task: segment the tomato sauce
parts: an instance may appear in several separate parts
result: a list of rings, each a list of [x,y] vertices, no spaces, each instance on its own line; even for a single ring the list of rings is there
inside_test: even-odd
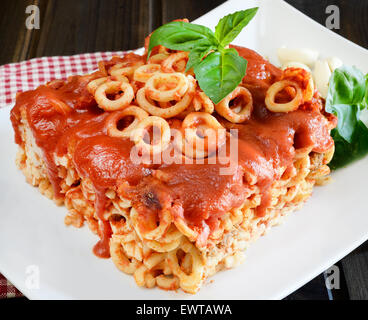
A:
[[[130,152],[134,144],[130,140],[108,137],[105,123],[108,113],[98,108],[94,99],[86,89],[87,83],[99,75],[71,77],[68,82],[55,86],[41,86],[37,89],[19,94],[16,104],[11,113],[16,143],[23,144],[19,130],[21,113],[25,113],[37,145],[41,148],[47,168],[47,172],[56,197],[62,197],[55,156],[69,155],[70,160],[80,176],[90,180],[95,191],[95,209],[99,224],[99,234],[101,239],[94,249],[95,254],[101,257],[109,257],[109,239],[111,235],[110,226],[103,213],[110,203],[105,194],[110,187],[130,199],[138,212],[143,225],[153,219],[158,223],[163,210],[171,210],[173,217],[184,219],[188,225],[199,233],[200,243],[205,244],[209,235],[218,227],[220,217],[234,208],[240,207],[251,192],[251,187],[247,178],[247,172],[257,178],[256,185],[262,193],[262,203],[257,209],[257,214],[263,216],[271,200],[269,191],[273,181],[280,178],[279,168],[292,166],[296,148],[310,147],[316,152],[322,153],[330,149],[334,143],[329,133],[329,121],[319,110],[323,109],[320,100],[316,99],[313,103],[318,106],[305,106],[294,112],[281,114],[268,112],[264,104],[265,94],[270,85],[281,78],[283,72],[249,49],[233,46],[248,62],[247,72],[242,84],[251,91],[254,101],[254,109],[251,119],[242,124],[235,125],[225,122],[226,129],[238,129],[238,160],[231,175],[220,175],[219,170],[229,165],[219,163],[211,164],[207,159],[204,164],[138,165],[131,161]],[[54,101],[61,101],[71,109],[64,112],[56,109]],[[132,59],[145,59],[131,54],[115,62],[128,62]],[[147,223],[147,230],[151,226]]]

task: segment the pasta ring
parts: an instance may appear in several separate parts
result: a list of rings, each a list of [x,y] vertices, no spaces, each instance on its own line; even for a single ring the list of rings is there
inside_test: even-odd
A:
[[[104,61],[99,61],[98,64],[98,68],[102,75],[106,76],[108,75]]]
[[[169,124],[162,118],[154,116],[150,116],[141,121],[137,126],[133,133],[133,140],[136,145],[140,148],[146,149],[152,154],[158,154],[164,151],[168,146],[170,142],[171,138],[171,133]],[[144,137],[146,132],[146,128],[151,127],[160,127],[160,142],[152,144],[148,144],[144,141]]]
[[[136,82],[137,81],[145,83],[156,73],[160,72],[161,70],[161,66],[158,64],[149,64],[141,66],[135,70],[133,78]]]
[[[69,105],[68,105],[64,102],[61,100],[54,98],[48,97],[48,100],[52,106],[56,109],[56,111],[65,115],[71,111],[72,110]]]
[[[204,158],[215,151],[226,142],[226,129],[218,122],[216,118],[209,114],[204,112],[193,112],[186,116],[182,124],[182,128],[184,132],[183,144],[179,145],[179,147],[186,156],[193,158]],[[197,133],[200,125],[207,127],[203,133],[203,138],[199,137]],[[191,148],[186,147],[188,142]],[[199,147],[204,147],[201,151]]]
[[[141,61],[137,61],[132,65],[131,66],[127,66],[127,63],[119,63],[112,67],[109,71],[110,75],[117,77],[122,76],[128,77],[132,77],[136,69],[145,64]]]
[[[163,275],[158,275],[160,276],[156,277],[156,282],[158,287],[164,290],[175,290],[179,288],[179,279],[175,276],[172,277]]]
[[[163,102],[167,102],[175,100],[177,101],[181,99],[187,91],[189,86],[189,82],[187,78],[184,74],[180,73],[172,73],[168,74],[162,73],[157,73],[148,80],[145,87],[147,93],[150,98],[156,101]],[[172,89],[166,90],[161,90],[157,88],[157,84],[161,83],[166,85],[168,84],[172,84],[176,86]]]
[[[251,94],[249,90],[243,87],[238,87],[219,103],[215,107],[216,111],[222,116],[229,121],[233,123],[241,123],[249,119],[251,115],[253,108],[253,99]],[[231,109],[229,105],[230,101],[240,96],[247,100],[247,103],[238,113]]]
[[[160,64],[170,55],[163,53],[160,53],[153,55],[148,59],[148,63],[151,64]]]
[[[111,111],[122,110],[130,104],[134,97],[134,92],[132,86],[128,83],[116,81],[111,81],[103,84],[98,87],[95,93],[95,99],[98,104],[100,108],[104,109],[106,111]],[[106,97],[106,94],[110,94],[119,92],[120,90],[125,93],[119,98],[115,100],[111,100]]]
[[[334,146],[330,148],[327,152],[324,153],[323,158],[323,164],[328,164],[332,161],[335,151],[335,144]]]
[[[174,68],[174,64],[176,64],[181,61],[185,59],[188,59],[188,52],[178,52],[173,54],[172,54],[162,62],[162,70],[165,72],[171,73],[172,72],[184,72],[186,67],[187,62],[184,63],[183,66],[180,66],[177,71]]]
[[[193,99],[193,104],[194,110],[198,112],[199,111],[203,110],[205,112],[212,114],[214,111],[214,105],[210,98],[203,92],[197,92],[194,98]]]
[[[88,92],[92,94],[93,96],[95,93],[95,92],[100,85],[104,83],[108,80],[108,77],[103,77],[101,78],[95,79],[88,83],[87,88]]]
[[[117,111],[110,114],[106,120],[107,131],[108,135],[112,137],[125,138],[130,138],[132,131],[136,128],[140,121],[141,121],[149,116],[147,112],[140,108],[135,106],[131,106],[121,111]],[[134,116],[134,121],[127,127],[122,130],[118,130],[117,125],[118,121],[128,116]]]
[[[301,88],[302,88],[303,96],[304,101],[309,101],[313,99],[315,87],[313,79],[312,74],[306,70],[302,68],[296,68],[290,67],[292,68],[286,68],[284,71],[282,80],[288,80],[293,81],[299,83]]]
[[[147,246],[154,250],[158,252],[168,252],[176,249],[181,243],[181,242],[183,235],[174,225],[171,225],[170,227],[163,236],[158,240],[150,240],[146,241]]]
[[[166,108],[161,108],[154,105],[147,99],[146,94],[147,90],[145,87],[138,90],[136,98],[139,106],[150,114],[156,116],[160,117],[165,119],[174,117],[178,115],[182,112],[188,107],[192,100],[195,88],[195,80],[190,76],[188,76],[189,80],[189,87],[186,93],[182,99],[174,105],[170,107]],[[152,76],[149,81],[153,78]]]
[[[119,270],[123,272],[128,274],[132,274],[136,271],[139,266],[139,262],[135,259],[133,258],[130,260],[126,255],[123,248],[122,247],[121,242],[116,239],[114,239],[114,235],[113,237],[110,241],[110,252],[111,258],[114,263]]]
[[[148,240],[146,241],[146,245],[150,248],[158,252],[163,253],[168,252],[174,250],[179,247],[180,243],[181,243],[181,239],[177,239],[169,243],[162,243],[158,241],[154,240]]]
[[[196,293],[202,281],[204,270],[204,266],[197,248],[192,244],[188,241],[184,241],[179,249],[170,252],[167,255],[167,259],[168,263],[172,270],[173,274],[179,278],[181,287],[187,292],[192,293]],[[190,264],[192,265],[190,274],[185,273],[180,266],[176,253],[180,249],[191,256],[192,263]]]
[[[132,207],[130,212],[130,216],[134,226],[137,232],[142,238],[150,240],[157,240],[164,236],[164,235],[170,226],[172,221],[171,215],[169,211],[170,210],[163,210],[159,225],[157,227],[150,231],[146,232],[142,231],[140,227],[138,218],[139,214],[136,209]]]
[[[191,241],[195,242],[198,236],[198,232],[195,230],[191,229],[188,225],[184,220],[184,218],[180,217],[175,217],[174,219],[174,223],[178,230],[183,234]]]
[[[112,80],[122,82],[129,83],[129,79],[126,76],[118,74],[116,74],[112,76],[111,77]]]
[[[267,109],[273,112],[285,112],[285,113],[297,110],[302,102],[303,100],[303,94],[301,89],[296,82],[285,80],[276,82],[270,86],[266,94],[265,102]],[[292,87],[296,89],[296,94],[292,101],[285,103],[276,103],[275,101],[277,93],[288,87]]]

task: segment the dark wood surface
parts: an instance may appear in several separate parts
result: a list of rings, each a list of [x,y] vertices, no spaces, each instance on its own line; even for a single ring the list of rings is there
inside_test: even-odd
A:
[[[2,0],[0,14],[0,64],[10,63],[41,56],[56,55],[68,55],[87,52],[122,50],[136,48],[143,45],[144,37],[157,27],[173,19],[186,17],[192,20],[204,14],[225,1],[221,0],[185,0],[181,1],[173,0]],[[368,299],[368,242],[337,264],[340,270],[341,278],[341,290],[326,290],[324,274],[318,277],[287,298],[291,300],[308,299]],[[286,1],[320,23],[324,25],[327,17],[325,10],[328,5],[334,4],[340,8],[341,16],[341,29],[334,31],[362,46],[368,48],[368,0],[288,0]],[[25,8],[30,4],[36,4],[40,8],[41,22],[41,29],[29,31],[25,27]]]

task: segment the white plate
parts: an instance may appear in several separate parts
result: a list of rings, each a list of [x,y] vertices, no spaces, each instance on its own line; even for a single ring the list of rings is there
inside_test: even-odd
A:
[[[206,283],[197,295],[193,296],[180,293],[143,289],[136,286],[132,277],[119,272],[110,260],[99,260],[90,252],[97,238],[86,229],[65,228],[63,221],[66,209],[56,207],[52,202],[40,195],[36,189],[25,183],[24,178],[14,165],[16,147],[13,142],[13,134],[9,120],[9,109],[0,111],[0,149],[2,153],[0,159],[0,270],[11,281],[29,298],[94,299],[273,299],[283,298],[322,272],[368,239],[367,190],[365,186],[368,180],[368,158],[334,174],[334,183],[322,188],[316,188],[313,197],[301,211],[292,214],[282,226],[274,228],[269,234],[258,241],[249,249],[245,263],[236,269],[220,273],[213,277],[214,283]],[[200,18],[197,22],[214,28],[219,18],[228,13],[258,5],[262,6],[257,17],[238,38],[235,43],[253,48],[272,58],[280,45],[315,48],[327,56],[337,55],[348,64],[355,64],[364,71],[368,71],[368,51],[332,33],[280,0],[248,1],[241,0],[228,2]],[[27,286],[32,279],[32,265],[39,269],[40,289]]]

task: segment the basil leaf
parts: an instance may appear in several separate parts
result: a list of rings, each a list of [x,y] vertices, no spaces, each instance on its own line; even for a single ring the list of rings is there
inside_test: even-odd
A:
[[[336,105],[332,107],[333,112],[338,118],[338,126],[337,126],[339,134],[343,139],[350,143],[354,142],[353,141],[353,137],[357,124],[359,121],[359,112],[360,108],[356,105]]]
[[[365,108],[368,108],[368,73],[366,76],[366,91],[364,101],[363,103]]]
[[[212,50],[216,50],[217,48],[214,46],[210,46],[208,47],[202,47],[196,48],[189,53],[189,58],[187,63],[186,70],[187,71],[191,69],[201,62],[206,55]]]
[[[343,138],[339,135],[339,131],[335,128],[332,132],[332,136],[335,142],[335,153],[333,159],[329,165],[331,169],[335,170],[345,166],[353,162],[362,158],[367,155],[368,151],[368,129],[362,121],[358,121],[355,128],[352,143],[349,143]]]
[[[210,29],[204,26],[189,23],[180,21],[175,21],[164,25],[155,30],[151,36],[148,51],[148,57],[149,57],[153,48],[160,45],[173,50],[190,51],[197,47],[201,47],[218,46],[218,42],[213,33]]]
[[[330,108],[334,105],[342,104],[347,105],[354,105],[362,103],[363,98],[366,94],[366,79],[363,73],[355,67],[344,66],[335,70],[330,80],[329,93],[326,102],[326,111],[331,113]]]
[[[226,16],[221,19],[215,29],[215,35],[220,43],[220,45],[224,47],[231,43],[239,34],[242,30],[253,18],[256,14],[259,8],[252,8],[250,9],[236,12],[232,14]]]
[[[361,110],[365,109],[367,105],[368,87],[368,82],[367,77],[356,68],[344,66],[335,70],[330,80],[329,89],[325,110],[330,113],[334,113],[338,118],[338,123],[337,128],[333,130],[331,134],[335,142],[335,153],[330,166],[333,169],[337,169],[363,157],[368,154],[368,128],[360,119]]]
[[[209,98],[216,104],[222,100],[236,88],[241,82],[246,72],[247,62],[244,58],[240,57],[237,51],[233,49],[225,49],[220,52],[214,52],[209,54],[206,58],[194,67],[194,71],[200,87]]]

